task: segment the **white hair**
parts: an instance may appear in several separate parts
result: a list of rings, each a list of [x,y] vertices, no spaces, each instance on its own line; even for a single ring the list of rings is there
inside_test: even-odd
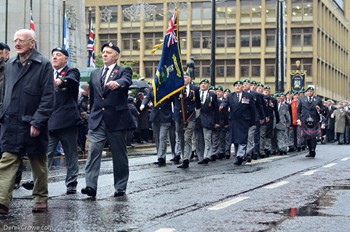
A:
[[[35,42],[36,40],[36,35],[34,31],[29,29],[21,29],[17,31],[16,30],[15,35],[19,33],[23,33],[24,34],[29,35],[30,39],[34,40]]]

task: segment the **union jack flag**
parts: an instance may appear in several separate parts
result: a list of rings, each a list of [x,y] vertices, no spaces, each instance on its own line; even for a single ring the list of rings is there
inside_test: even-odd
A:
[[[35,26],[34,21],[32,16],[32,12],[30,9],[30,30],[35,31]]]
[[[94,45],[94,34],[92,22],[90,22],[90,27],[89,38],[88,42],[87,49],[89,52],[89,57],[88,66],[91,67],[95,67],[95,62]]]
[[[169,35],[169,39],[167,45],[167,47],[169,47],[175,43],[177,43],[177,12],[175,11],[171,19],[170,20],[166,33],[166,36]]]
[[[154,101],[153,99],[154,106],[156,106],[176,93],[181,91],[184,87],[184,83],[182,61],[181,54],[178,41],[178,27],[177,29],[178,21],[178,10],[175,8],[175,12],[170,20],[168,28],[164,37],[164,41],[162,50],[162,54],[158,65],[157,70],[152,83],[154,95]]]

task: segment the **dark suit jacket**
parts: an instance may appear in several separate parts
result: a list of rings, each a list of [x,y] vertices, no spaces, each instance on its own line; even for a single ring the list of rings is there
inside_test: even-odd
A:
[[[190,91],[188,95],[184,97],[184,101],[185,117],[186,120],[192,121],[196,120],[195,109],[200,109],[201,107],[200,97],[199,93],[199,89],[197,86],[191,85],[190,86]],[[182,95],[181,93],[177,93],[174,97],[174,115],[173,117],[175,122],[182,122],[183,120],[182,112],[181,101],[180,95]]]
[[[230,107],[230,131],[232,143],[241,144],[247,144],[249,127],[254,126],[256,121],[255,118],[255,102],[253,97],[254,96],[247,92],[242,92],[241,100],[239,103],[237,97],[237,93],[230,93],[226,100],[220,104],[225,108]]]
[[[153,105],[150,116],[150,122],[155,123],[168,123],[173,121],[173,115],[171,101],[172,103],[172,98],[170,98],[165,100],[156,106]],[[146,105],[151,101],[154,105],[154,96],[153,89],[151,89],[143,100],[141,104]]]
[[[306,96],[305,96],[301,98],[298,105],[298,119],[302,121],[301,122],[305,123],[307,118],[309,117],[309,114],[315,123],[315,125],[320,122],[320,118],[319,114],[316,109],[316,105],[320,107],[320,111],[324,110],[323,109],[322,99],[316,96],[313,96],[313,100],[310,104],[308,101],[308,97]]]
[[[205,128],[213,130],[215,124],[219,124],[219,107],[217,99],[217,95],[215,93],[208,91],[206,97],[205,95],[205,100],[204,104],[202,104],[199,118],[201,126]]]
[[[130,67],[121,66],[115,65],[115,66],[107,80],[108,81],[116,81],[120,85],[117,89],[113,90],[106,88],[102,89],[101,84],[101,77],[103,68],[97,69],[92,72],[90,78],[90,104],[91,110],[89,120],[89,129],[96,129],[102,120],[105,122],[108,131],[111,132],[121,130],[135,129],[135,125],[128,107],[128,89],[132,82],[131,78],[132,76],[132,71]]]
[[[61,79],[63,83],[60,87],[55,86],[55,94],[56,98],[54,110],[48,122],[49,130],[53,130],[66,128],[79,125],[82,123],[80,116],[78,105],[77,101],[78,101],[79,86],[80,78],[80,73],[78,69],[66,66],[60,73]]]
[[[262,94],[259,93],[254,91],[250,91],[248,92],[252,95],[255,102],[256,112],[255,117],[256,121],[263,120],[265,119],[265,112],[263,108],[264,105],[266,107],[263,101],[263,97]]]

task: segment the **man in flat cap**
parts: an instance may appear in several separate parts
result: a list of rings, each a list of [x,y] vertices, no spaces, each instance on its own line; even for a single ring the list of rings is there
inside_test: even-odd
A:
[[[86,187],[81,190],[82,193],[94,198],[97,192],[97,185],[103,149],[107,140],[110,146],[113,162],[114,184],[115,191],[114,197],[124,196],[126,191],[129,174],[129,168],[126,144],[127,129],[135,129],[135,125],[128,107],[128,91],[132,81],[132,70],[130,67],[120,66],[116,64],[120,56],[120,51],[119,47],[111,42],[103,44],[101,50],[104,67],[95,70],[91,73],[90,80],[90,104],[91,110],[88,124],[89,128],[88,136],[89,140],[89,154],[85,169],[85,173]]]
[[[65,183],[67,188],[66,194],[76,194],[77,179],[79,171],[78,161],[77,144],[78,128],[82,123],[78,106],[78,100],[80,76],[79,70],[68,66],[68,53],[64,48],[58,47],[52,50],[51,55],[51,62],[54,69],[55,97],[56,101],[55,102],[54,111],[50,118],[48,123],[49,129],[49,144],[48,146],[49,168],[52,164],[54,152],[59,142],[61,143],[64,151],[67,170]]]
[[[243,91],[243,81],[237,81],[233,83],[236,92],[230,94],[226,100],[221,103],[220,110],[227,108],[229,108],[230,114],[230,123],[231,141],[234,145],[236,160],[234,164],[238,166],[242,164],[246,157],[246,152],[248,140],[248,136],[249,128],[254,125],[256,120],[255,115],[255,103],[253,97],[250,93]]]
[[[306,96],[302,97],[298,105],[298,124],[302,127],[304,136],[306,140],[307,144],[309,148],[309,154],[306,155],[306,157],[314,158],[316,154],[316,146],[317,144],[316,137],[321,137],[320,118],[319,112],[323,110],[322,99],[314,95],[314,87],[310,86],[306,90]]]

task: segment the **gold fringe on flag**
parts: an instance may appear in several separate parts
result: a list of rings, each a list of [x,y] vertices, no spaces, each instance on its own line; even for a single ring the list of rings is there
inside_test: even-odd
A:
[[[154,54],[156,51],[157,50],[161,47],[162,47],[163,43],[159,43],[161,44],[154,45],[152,50],[149,52],[152,54]]]

